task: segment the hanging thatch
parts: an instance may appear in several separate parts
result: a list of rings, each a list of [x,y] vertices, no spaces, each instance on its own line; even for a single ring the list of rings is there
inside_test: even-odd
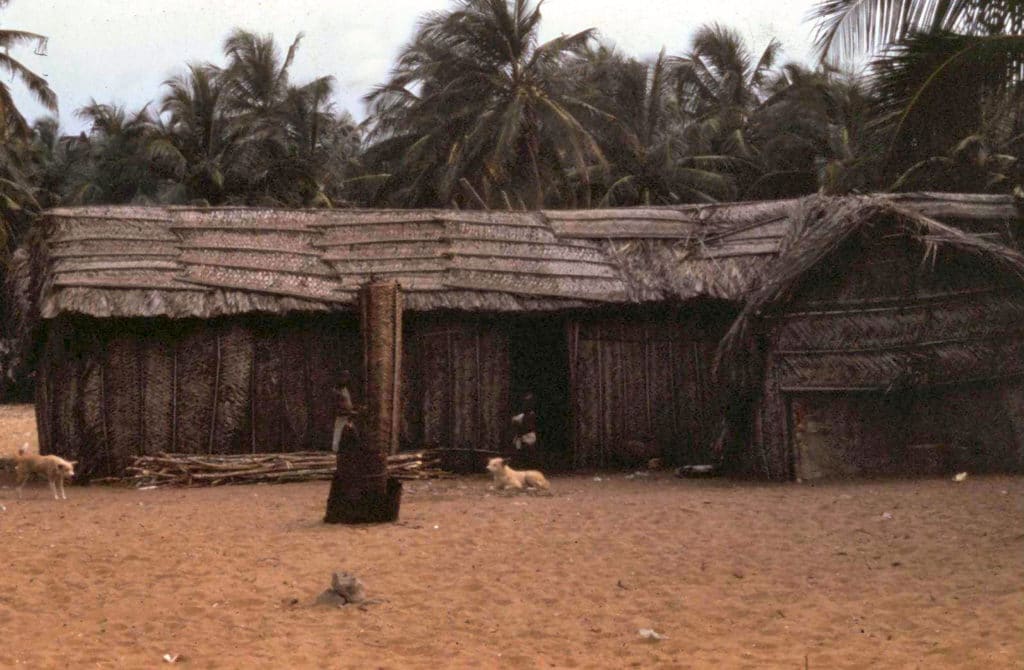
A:
[[[886,234],[904,236],[918,243],[922,267],[935,259],[940,249],[946,247],[977,257],[1024,282],[1024,256],[1010,245],[1011,239],[1003,238],[1004,243],[990,239],[999,232],[990,233],[988,237],[973,235],[939,221],[892,198],[863,196],[842,198],[818,197],[805,200],[794,216],[787,236],[781,241],[778,254],[761,279],[759,288],[748,295],[741,313],[721,343],[718,355],[717,373],[724,394],[746,396],[760,381],[761,361],[756,339],[758,324],[774,309],[790,300],[810,270],[834,253],[851,237],[875,226],[886,226]]]
[[[718,348],[716,367],[719,392],[728,400],[726,442],[735,448],[762,449],[764,475],[771,477],[793,476],[790,427],[782,396],[794,392],[845,393],[871,391],[885,393],[937,384],[965,385],[982,379],[1009,378],[1024,372],[1020,336],[1024,325],[1024,257],[1016,250],[1021,244],[1021,218],[1014,209],[990,200],[977,203],[981,215],[972,218],[970,203],[954,197],[922,207],[904,198],[865,197],[841,198],[814,197],[802,202],[774,259]],[[953,221],[969,220],[973,234],[933,218],[931,212]],[[846,266],[859,256],[859,279],[851,281]],[[755,422],[754,408],[760,406],[760,418]],[[789,307],[798,298],[801,306]]]

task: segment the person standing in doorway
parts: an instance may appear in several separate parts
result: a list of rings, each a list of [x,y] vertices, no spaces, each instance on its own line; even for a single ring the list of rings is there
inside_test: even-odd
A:
[[[344,370],[341,374],[338,385],[333,390],[335,395],[336,413],[332,441],[332,451],[337,454],[343,433],[347,430],[354,431],[355,427],[352,418],[355,414],[355,410],[350,391],[351,375],[348,370]]]
[[[522,398],[521,405],[521,412],[512,417],[513,457],[517,467],[537,467],[538,453],[537,419],[534,395],[528,391]]]

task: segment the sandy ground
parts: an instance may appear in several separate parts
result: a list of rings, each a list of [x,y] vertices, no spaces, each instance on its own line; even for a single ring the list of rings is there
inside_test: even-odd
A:
[[[1024,478],[975,476],[960,484],[944,480],[867,482],[810,486],[681,480],[663,475],[631,479],[620,475],[553,478],[553,497],[495,495],[482,477],[413,485],[405,492],[400,523],[373,527],[329,527],[320,522],[327,495],[327,483],[139,491],[97,487],[70,489],[67,503],[54,502],[40,482],[19,502],[11,489],[0,488],[0,535],[4,542],[0,597],[0,668],[161,667],[164,653],[180,654],[185,667],[522,668],[1024,668]],[[338,568],[355,572],[381,604],[340,609],[312,604]],[[648,642],[637,633],[651,627],[667,639]]]

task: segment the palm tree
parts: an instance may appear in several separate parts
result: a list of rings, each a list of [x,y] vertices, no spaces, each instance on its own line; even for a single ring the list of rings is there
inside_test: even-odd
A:
[[[6,257],[6,250],[15,240],[31,219],[31,212],[39,210],[39,203],[35,196],[35,190],[28,177],[28,163],[29,153],[28,140],[31,130],[29,124],[14,103],[8,82],[0,81],[0,264]],[[24,31],[0,29],[0,71],[4,71],[13,79],[19,80],[42,106],[51,111],[57,111],[57,97],[44,79],[35,73],[11,55],[11,50],[17,47],[35,44],[37,52],[43,52],[47,39],[39,34]],[[10,0],[0,0],[0,9],[6,7]]]
[[[583,183],[582,198],[588,200],[591,168],[604,166],[604,155],[585,124],[587,116],[603,116],[601,112],[572,95],[566,65],[593,41],[593,29],[539,43],[540,7],[527,0],[458,0],[453,11],[426,14],[413,41],[403,50],[389,80],[367,96],[373,116],[372,145],[366,157],[371,164],[382,168],[388,175],[384,189],[393,202],[411,206],[459,204],[465,206],[489,207],[529,202],[534,207],[572,202],[576,191],[565,184]]]
[[[280,203],[280,184],[270,183],[275,178],[274,167],[287,158],[287,133],[284,107],[289,85],[289,72],[302,38],[301,34],[296,36],[283,59],[273,35],[262,35],[236,28],[225,40],[223,48],[228,64],[219,72],[218,81],[223,87],[223,103],[229,138],[234,147],[235,154],[226,172],[227,188],[233,199],[243,199],[248,202]]]
[[[45,80],[13,57],[10,52],[14,47],[35,44],[37,52],[45,50],[46,38],[38,34],[24,31],[0,29],[0,70],[6,71],[13,79],[20,80],[39,103],[50,112],[57,112],[57,97]],[[30,131],[29,125],[15,105],[8,84],[0,80],[0,139],[6,141],[13,131],[27,138]],[[8,5],[10,0],[0,0],[0,10]]]
[[[290,71],[303,35],[299,33],[283,57],[273,37],[236,29],[224,42],[227,65],[217,74],[217,81],[223,88],[223,108],[231,157],[226,166],[226,187],[229,198],[276,204],[329,206],[338,198],[345,165],[352,154],[351,139],[355,137],[355,125],[346,114],[337,114],[333,106],[334,79],[328,75],[296,87],[290,84]]]
[[[877,97],[874,113],[876,124],[885,129],[889,137],[889,152],[896,165],[905,165],[926,157],[944,154],[958,141],[979,131],[988,110],[995,106],[1007,110],[1024,105],[1024,77],[1019,76],[1024,64],[1024,36],[998,36],[982,37],[944,32],[912,33],[895,44],[873,63],[873,84]]]
[[[149,112],[148,105],[134,112],[127,111],[122,105],[96,103],[93,99],[89,104],[77,110],[76,115],[90,123],[90,130],[86,140],[89,152],[89,170],[75,183],[71,184],[70,201],[74,203],[115,203],[150,202],[158,199],[159,180],[148,148],[155,128],[155,121]]]
[[[877,53],[915,33],[951,33],[981,37],[1021,35],[1024,31],[1024,0],[819,0],[813,15],[818,23],[816,43],[820,56],[837,64],[839,60],[849,59],[865,53]]]
[[[298,86],[291,85],[289,72],[301,39],[299,34],[283,57],[273,37],[237,29],[223,42],[227,65],[190,64],[184,73],[166,80],[159,116],[151,121],[146,151],[157,173],[165,178],[158,197],[169,202],[237,203],[303,206],[330,206],[341,199],[341,184],[359,145],[354,123],[346,113],[334,110],[334,77],[322,77]]]
[[[27,139],[19,135],[0,143],[0,271],[8,251],[16,244],[21,233],[31,220],[32,214],[41,208],[36,196],[36,188],[32,183],[30,171],[32,168],[30,151]]]
[[[1009,192],[1020,179],[1021,162],[1018,156],[1001,152],[999,147],[993,147],[985,136],[973,135],[961,141],[945,155],[931,157],[917,163],[904,172],[889,188],[893,191],[931,190],[957,192]]]
[[[990,106],[1002,107],[1008,98],[1016,109],[1024,104],[1024,0],[823,0],[817,5],[818,47],[823,58],[835,60],[865,52],[877,54],[871,68],[878,101],[873,112],[876,126],[887,135],[886,161],[898,172],[928,157],[947,155],[959,141],[977,133]]]
[[[359,134],[354,120],[345,112],[337,113],[333,101],[334,77],[321,77],[301,86],[288,87],[284,107],[289,149],[288,157],[279,173],[281,178],[291,176],[293,193],[300,200],[296,204],[319,206],[334,206],[342,197],[342,186],[347,175],[351,171],[360,148]]]
[[[36,121],[32,128],[32,133],[28,146],[30,166],[28,176],[29,181],[35,186],[35,197],[42,208],[58,206],[68,192],[70,183],[82,181],[82,176],[88,168],[89,157],[88,150],[88,140],[83,136],[67,136],[62,134],[58,120],[54,117],[46,117]]]
[[[730,176],[716,171],[720,164],[686,155],[687,146],[683,141],[683,132],[687,119],[676,93],[672,70],[672,60],[663,50],[654,60],[645,63],[625,56],[604,44],[585,53],[572,77],[583,88],[578,94],[595,107],[606,111],[610,116],[591,120],[588,128],[604,151],[610,167],[607,179],[600,183],[600,205],[646,205],[727,199],[736,193]],[[701,162],[705,169],[694,167],[695,160]]]
[[[769,96],[752,115],[749,132],[752,145],[757,146],[762,175],[747,188],[744,197],[755,199],[797,196],[822,190],[828,193],[843,193],[874,188],[873,175],[876,137],[866,128],[869,94],[863,78],[844,73],[825,65],[812,70],[793,62],[782,67],[766,86]]]
[[[738,32],[720,24],[714,23],[699,27],[693,38],[691,49],[687,55],[676,60],[677,75],[684,90],[692,94],[693,108],[697,113],[721,110],[742,112],[757,104],[763,98],[763,88],[767,82],[782,45],[773,38],[756,60]]]
[[[235,29],[225,40],[223,48],[227,63],[222,72],[222,81],[226,89],[226,102],[229,113],[236,120],[251,126],[268,126],[279,111],[289,85],[289,71],[293,63],[303,35],[296,35],[283,60],[273,35],[261,35],[241,29]]]
[[[700,27],[694,37],[690,52],[674,62],[677,94],[690,118],[683,135],[694,167],[713,167],[732,175],[738,184],[751,183],[759,174],[757,149],[750,144],[747,130],[753,113],[767,97],[766,89],[781,47],[774,38],[759,55],[751,52],[737,32],[716,23]]]
[[[161,114],[167,118],[163,131],[155,136],[149,146],[150,156],[167,166],[170,173],[182,186],[184,191],[178,199],[185,201],[200,201],[215,205],[223,200],[226,167],[231,161],[234,146],[229,135],[223,107],[223,88],[219,79],[219,70],[208,64],[190,64],[185,73],[163,82],[167,90],[161,101]]]

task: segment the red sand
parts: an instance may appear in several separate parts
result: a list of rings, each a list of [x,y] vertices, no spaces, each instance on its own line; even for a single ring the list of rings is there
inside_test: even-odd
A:
[[[181,654],[183,665],[196,668],[419,667],[868,668],[1024,668],[1024,478],[975,476],[960,484],[945,480],[868,482],[810,486],[679,480],[666,476],[627,480],[620,474],[596,481],[589,477],[553,478],[553,497],[495,495],[482,477],[411,485],[398,524],[355,528],[321,524],[327,483],[145,491],[71,487],[67,503],[54,502],[41,482],[17,502],[13,490],[0,488],[0,535],[4,540],[4,571],[0,583],[0,667],[161,667],[164,653]],[[355,572],[381,604],[333,610],[311,604],[338,568]],[[668,638],[651,643],[637,633],[650,627]]]

